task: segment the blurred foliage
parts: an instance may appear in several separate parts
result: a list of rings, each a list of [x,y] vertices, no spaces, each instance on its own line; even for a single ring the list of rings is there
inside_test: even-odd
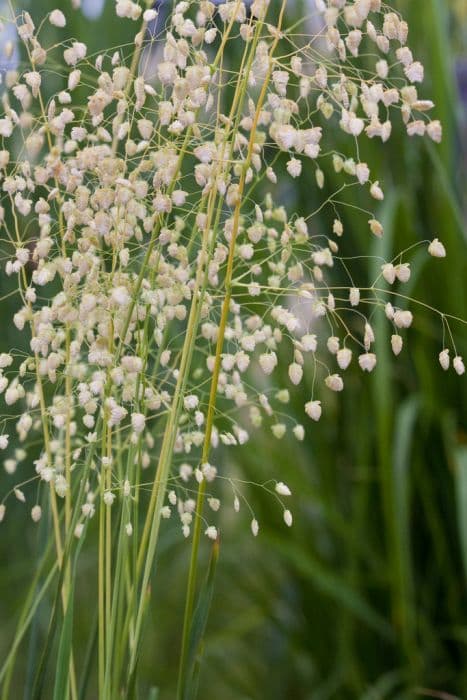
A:
[[[455,31],[457,34],[458,39],[461,43],[461,47],[462,45],[465,49],[465,42],[467,38],[467,3],[463,0],[453,0],[453,9],[454,19],[456,23],[455,26]]]
[[[269,498],[253,487],[249,495],[262,529],[257,541],[249,536],[247,517],[224,515],[216,588],[205,644],[199,696],[205,700],[327,700],[439,697],[441,692],[467,698],[467,494],[466,383],[441,371],[435,359],[442,346],[439,323],[430,313],[419,310],[405,350],[396,362],[389,353],[389,325],[377,322],[379,366],[370,378],[348,369],[347,390],[340,398],[323,396],[323,420],[308,427],[303,444],[286,437],[278,443],[265,432],[256,432],[250,447],[229,449],[218,461],[248,481],[261,482],[277,474],[294,490],[294,527],[286,532]],[[362,154],[390,193],[379,213],[385,225],[385,238],[372,242],[357,207],[368,204],[352,187],[341,196],[352,205],[342,210],[345,230],[343,254],[355,251],[390,258],[417,241],[440,236],[449,251],[446,261],[412,258],[414,274],[408,293],[443,311],[467,318],[467,286],[463,152],[460,123],[463,115],[455,81],[456,54],[450,50],[462,41],[465,0],[393,0],[409,21],[412,49],[425,64],[427,80],[422,94],[436,101],[435,116],[443,121],[445,138],[440,148],[396,132],[386,147],[368,141]],[[148,614],[143,674],[148,680],[139,697],[148,698],[151,686],[161,687],[160,700],[173,699],[183,610],[182,606],[189,552],[177,533],[167,528]],[[2,526],[0,592],[1,615],[0,652],[7,652],[44,532],[24,524],[25,514],[19,503]],[[128,39],[126,24],[115,20],[113,2],[107,0],[103,15],[91,23],[79,12],[69,12],[71,33],[87,42],[91,54],[103,46],[123,46]],[[84,550],[89,562],[77,582],[78,612],[74,634],[78,665],[84,662],[95,602],[91,597],[94,558]],[[23,679],[31,674],[51,610],[44,599],[16,673]],[[302,179],[298,186],[278,185],[289,210],[310,211],[317,202],[315,190]],[[23,343],[10,322],[14,302],[2,302],[1,351]],[[311,389],[311,375],[293,395],[291,411],[299,422]],[[21,3],[38,18],[57,4],[48,0]],[[374,279],[378,263],[369,258],[361,261],[358,280]],[[462,325],[454,327],[459,352],[467,355],[467,335]],[[334,214],[326,210],[317,225],[328,231]],[[325,173],[329,195],[336,189],[331,170]],[[13,476],[0,477],[1,493],[11,487]],[[298,16],[304,7],[298,2],[289,4]],[[2,275],[2,294],[9,290]]]

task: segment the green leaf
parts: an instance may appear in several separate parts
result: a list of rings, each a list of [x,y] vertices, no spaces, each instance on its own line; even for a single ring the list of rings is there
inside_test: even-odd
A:
[[[345,582],[316,560],[306,551],[302,547],[298,546],[290,539],[274,539],[274,545],[284,558],[289,560],[297,570],[311,581],[323,593],[329,596],[378,633],[384,638],[391,641],[394,639],[394,633],[389,623],[376,611],[353,589],[347,586]]]
[[[74,611],[74,599],[77,563],[85,537],[87,527],[85,527],[78,541],[71,569],[70,583],[70,588],[68,595],[67,605],[62,625],[59,644],[55,677],[55,682],[53,700],[66,700],[69,696],[69,676],[70,664],[72,656],[73,619]]]
[[[72,642],[74,602],[74,585],[72,585],[69,593],[69,597],[67,606],[63,621],[60,638],[57,660],[53,700],[66,700],[69,696],[69,672]]]
[[[457,512],[457,518],[462,560],[464,568],[464,574],[467,582],[467,447],[463,446],[458,448],[454,451],[455,471],[455,485]]]
[[[198,604],[194,613],[190,629],[187,661],[184,675],[182,678],[182,694],[183,700],[192,700],[196,697],[201,658],[202,654],[202,645],[213,594],[216,568],[219,555],[219,542],[217,539],[213,545],[206,579],[201,589],[199,596]]]
[[[19,646],[34,616],[39,605],[52,582],[57,570],[57,564],[55,561],[42,586],[36,593],[27,613],[22,617],[22,621],[18,628],[9,653],[0,671],[0,682],[2,682],[17,652]],[[34,580],[32,589],[35,590],[37,581]]]
[[[393,455],[393,485],[394,527],[395,539],[394,543],[396,570],[398,581],[400,615],[403,631],[409,638],[406,643],[413,645],[415,632],[411,546],[410,502],[411,482],[411,455],[415,430],[415,424],[419,414],[420,404],[417,396],[412,396],[399,407],[396,416]]]
[[[390,694],[405,680],[404,675],[398,668],[381,676],[362,696],[360,700],[383,700],[390,697]]]
[[[87,694],[87,690],[91,674],[92,666],[95,656],[98,634],[98,618],[97,609],[96,609],[92,624],[83,664],[80,676],[80,683],[78,695],[78,700],[85,700]]]

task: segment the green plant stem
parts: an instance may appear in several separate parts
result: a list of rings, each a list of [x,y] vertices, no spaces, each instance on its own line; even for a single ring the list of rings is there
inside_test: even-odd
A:
[[[204,273],[201,265],[198,273],[193,293],[189,319],[181,359],[181,363],[170,414],[166,424],[160,455],[142,535],[136,563],[136,580],[134,585],[135,591],[142,572],[142,580],[132,636],[131,650],[128,677],[131,678],[136,665],[141,631],[143,611],[147,601],[147,590],[158,538],[162,506],[164,500],[172,453],[182,404],[182,400],[192,356],[204,293],[203,281]],[[235,22],[235,12],[223,35],[221,44],[211,68],[212,74],[216,70],[223,55],[224,48]],[[174,182],[169,191],[173,190],[191,135],[191,129],[188,129],[180,155]],[[152,251],[148,250],[138,279],[137,292],[141,287],[144,273]],[[122,643],[125,643],[130,623],[130,610],[125,622]],[[206,254],[208,244],[209,231],[205,230],[202,247]],[[129,330],[129,319],[125,331]]]
[[[247,156],[243,165],[239,186],[238,197],[234,213],[234,218],[224,285],[225,289],[217,340],[215,359],[211,383],[202,454],[202,463],[207,462],[210,454],[213,423],[216,405],[217,391],[225,333],[230,307],[236,241],[239,227],[241,206],[247,171],[250,167],[260,113],[265,99],[273,67],[273,55],[279,39],[282,22],[287,0],[283,0],[280,12],[277,31],[269,52],[269,66],[258,100],[249,139]],[[194,528],[187,588],[178,681],[177,696],[178,700],[183,700],[185,690],[184,685],[184,680],[189,638],[189,634],[193,610],[196,587],[197,568],[201,531],[202,515],[206,486],[206,482],[203,478],[198,488],[196,511],[197,515]],[[248,79],[247,73],[245,84]]]

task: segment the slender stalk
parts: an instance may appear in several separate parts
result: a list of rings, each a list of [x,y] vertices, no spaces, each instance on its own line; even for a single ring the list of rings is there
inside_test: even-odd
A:
[[[65,430],[65,476],[67,488],[65,494],[65,537],[68,533],[72,516],[71,489],[71,424],[72,398],[72,377],[70,369],[71,353],[70,354],[71,334],[70,324],[66,322],[65,327],[65,395],[66,407]],[[55,538],[57,545],[57,552],[59,567],[62,563],[58,544],[61,540],[61,535],[58,523],[58,510],[56,496],[52,481],[50,487]],[[50,153],[54,149],[42,92],[39,88],[38,95],[41,115],[44,122],[44,128]],[[58,216],[61,249],[63,257],[66,258],[65,230],[61,197],[59,197]],[[68,604],[68,596],[70,588],[70,578],[71,574],[70,563],[66,562],[66,569],[63,584],[62,598],[64,613]],[[70,666],[69,681],[72,700],[77,700],[77,688],[73,652],[70,656]],[[44,394],[38,368],[38,358],[36,352],[36,374],[40,397],[41,415],[44,416],[45,405]],[[26,45],[27,54],[33,70],[36,70],[36,65],[28,46]],[[60,191],[59,182],[56,175],[54,175],[55,188]],[[50,450],[46,446],[46,450],[49,466],[53,465],[49,456]],[[10,10],[14,15],[12,6],[9,0]],[[23,276],[25,281],[25,274],[23,269]]]
[[[143,599],[148,587],[159,531],[160,515],[164,500],[171,458],[179,416],[181,411],[184,389],[187,379],[187,370],[191,359],[199,316],[200,304],[201,284],[204,271],[200,266],[193,294],[193,300],[190,313],[177,383],[172,404],[172,417],[164,434],[159,463],[154,482],[155,486],[152,493],[150,508],[155,513],[146,538],[143,532],[143,541],[147,540],[147,546],[143,551],[140,547],[140,555],[144,551],[144,558],[138,561],[144,561],[144,565],[141,588]],[[136,617],[133,646],[131,652],[129,668],[129,677],[134,670],[138,651],[138,642],[141,631],[144,599],[140,600]],[[203,251],[207,249],[207,238],[206,231],[203,240]]]
[[[144,566],[141,589],[141,596],[137,606],[136,620],[132,634],[130,665],[128,675],[131,676],[136,662],[143,610],[143,606],[156,546],[160,521],[160,513],[163,503],[170,464],[170,458],[173,448],[182,403],[181,402],[186,382],[186,371],[190,364],[191,360],[204,290],[200,288],[200,275],[197,275],[186,335],[182,353],[180,370],[171,410],[171,416],[167,423],[162,443],[160,456],[136,563],[136,577],[135,586]],[[211,67],[212,73],[216,70],[223,55],[223,51],[235,21],[235,12],[223,35],[221,45]],[[169,188],[169,192],[173,190],[191,135],[191,129],[188,128],[173,183]],[[154,236],[149,244],[151,249],[147,250],[136,288],[138,292],[141,287],[144,274],[152,252]],[[129,629],[130,618],[128,613],[124,627],[123,644]],[[125,328],[126,335],[135,301],[133,301]],[[203,239],[203,250],[206,250],[207,240],[206,235]]]
[[[105,612],[106,608],[105,597],[105,578],[106,574],[105,563],[106,556],[105,541],[105,505],[103,500],[103,496],[105,488],[105,467],[102,467],[100,476],[101,486],[100,492],[99,525],[98,566],[98,678],[99,696],[102,697],[104,687],[105,665],[105,627],[106,617]],[[105,457],[105,451],[106,442],[105,438],[108,418],[106,409],[104,407],[104,418],[102,428],[102,457]]]
[[[206,463],[209,458],[218,384],[225,333],[230,307],[232,282],[236,241],[238,233],[241,207],[247,172],[250,167],[260,113],[265,99],[271,76],[273,65],[273,55],[279,40],[280,32],[287,0],[283,0],[278,23],[278,31],[271,45],[269,53],[269,67],[258,100],[249,139],[247,156],[243,165],[239,186],[238,197],[234,213],[234,219],[224,285],[225,290],[217,339],[215,359],[211,383],[201,462]],[[197,515],[194,528],[186,597],[177,693],[178,700],[183,700],[184,690],[184,679],[187,657],[189,637],[196,587],[197,566],[201,533],[202,515],[206,486],[206,482],[203,478],[198,488],[196,511]],[[249,74],[247,73],[245,80],[247,81]]]

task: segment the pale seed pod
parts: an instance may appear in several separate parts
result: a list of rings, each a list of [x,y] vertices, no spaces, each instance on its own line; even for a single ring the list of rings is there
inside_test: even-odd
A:
[[[360,289],[354,287],[350,289],[349,294],[349,301],[351,305],[351,306],[355,307],[356,305],[357,307],[360,302]]]
[[[359,356],[358,361],[360,366],[362,370],[369,372],[373,370],[376,365],[377,359],[375,353],[364,353]]]
[[[278,439],[282,439],[284,436],[286,432],[286,428],[285,424],[281,423],[277,423],[271,426],[271,430],[274,436]]]
[[[434,257],[442,258],[446,257],[446,250],[443,244],[436,237],[429,245],[428,250],[429,254]]]
[[[301,337],[301,342],[304,352],[315,352],[317,348],[317,339],[316,335],[312,334],[307,334]]]
[[[322,412],[321,401],[317,400],[311,400],[305,404],[305,411],[309,417],[313,420],[317,422],[321,418]]]
[[[300,364],[294,362],[289,365],[288,373],[290,380],[294,385],[298,385],[300,383],[303,376],[303,369]]]
[[[258,534],[259,530],[259,526],[258,521],[254,518],[251,522],[251,531],[254,537],[256,537]]]
[[[395,272],[397,279],[403,283],[405,283],[409,281],[411,273],[410,268],[410,263],[405,263],[403,264],[398,264],[395,268]]]
[[[393,334],[391,337],[391,345],[394,355],[399,355],[402,350],[403,346],[403,341],[402,337],[398,334]]]
[[[49,16],[49,22],[54,26],[61,28],[65,27],[66,23],[66,19],[62,11],[58,9],[54,9]]]
[[[38,522],[41,518],[42,514],[42,510],[40,505],[34,505],[31,511],[31,517],[34,522]]]
[[[293,433],[296,439],[300,441],[303,441],[305,436],[305,430],[303,426],[299,424],[296,424],[293,429]]]
[[[384,234],[384,230],[382,224],[376,219],[370,219],[368,223],[369,224],[371,233],[378,238],[380,238]]]
[[[393,318],[395,325],[399,328],[408,328],[412,325],[413,319],[413,315],[410,311],[406,310],[397,310],[394,314],[394,318]]]
[[[391,263],[386,263],[388,264],[384,264],[381,268],[383,277],[389,284],[393,284],[395,282],[396,276],[396,270],[393,264]]]
[[[259,363],[264,373],[268,375],[272,373],[278,362],[276,353],[273,352],[269,353],[265,353],[259,356]]]
[[[344,387],[344,383],[341,377],[337,374],[328,375],[325,379],[325,383],[327,387],[333,391],[337,392],[341,392]]]
[[[291,496],[291,492],[288,486],[282,482],[278,482],[277,484],[276,482],[275,490],[279,495],[284,496]]]
[[[214,526],[208,526],[205,531],[205,535],[210,539],[212,540],[216,540],[218,536],[218,532],[216,527]]]
[[[343,370],[347,369],[351,362],[352,358],[352,351],[348,348],[341,348],[337,353],[337,360],[339,367]]]
[[[439,354],[439,362],[443,370],[447,371],[448,370],[450,366],[450,362],[449,349],[443,349]]]
[[[339,351],[340,343],[340,339],[336,336],[332,336],[328,338],[327,343],[327,347],[330,353],[335,354]]]
[[[106,491],[103,495],[103,500],[105,505],[111,507],[115,499],[115,494],[110,491]]]

